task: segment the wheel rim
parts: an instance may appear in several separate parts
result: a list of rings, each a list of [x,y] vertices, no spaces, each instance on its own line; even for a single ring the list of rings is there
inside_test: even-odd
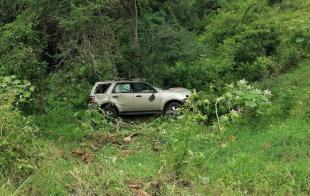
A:
[[[114,113],[112,111],[108,110],[103,112],[105,113],[104,114],[108,116],[114,116]]]
[[[110,107],[112,106],[108,106],[103,109],[103,114],[108,117],[112,117],[112,118],[116,116],[115,111],[114,112],[113,108]]]
[[[166,113],[167,114],[171,116],[179,116],[180,114],[179,109],[180,107],[175,105],[170,107],[169,108]]]

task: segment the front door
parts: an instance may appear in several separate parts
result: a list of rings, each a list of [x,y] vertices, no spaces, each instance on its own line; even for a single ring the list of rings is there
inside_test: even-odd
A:
[[[160,97],[158,92],[150,85],[146,83],[133,83],[134,100],[135,110],[136,112],[155,111],[160,111],[161,109],[161,97]]]

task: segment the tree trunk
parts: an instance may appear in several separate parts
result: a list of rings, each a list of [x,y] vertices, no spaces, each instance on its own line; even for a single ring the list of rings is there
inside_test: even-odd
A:
[[[128,25],[129,37],[129,41],[131,53],[132,61],[131,63],[136,66],[137,62],[138,63],[139,54],[139,50],[138,31],[138,17],[137,4],[137,0],[120,0],[122,6],[124,10],[126,17],[128,17]],[[132,76],[136,71],[131,70],[129,73],[129,76]]]

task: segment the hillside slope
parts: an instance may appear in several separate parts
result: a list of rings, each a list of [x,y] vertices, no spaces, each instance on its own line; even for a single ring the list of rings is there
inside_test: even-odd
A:
[[[8,182],[2,186],[0,194],[10,194],[16,190],[19,195],[76,194],[98,195],[108,193],[112,195],[127,195],[128,193],[144,195],[150,194],[155,195],[200,194],[213,194],[236,195],[242,194],[267,195],[280,195],[287,194],[308,195],[310,191],[310,150],[309,96],[310,76],[310,67],[308,61],[296,69],[279,77],[261,82],[261,86],[270,88],[274,94],[273,107],[272,112],[269,116],[247,121],[241,124],[229,127],[225,132],[221,133],[187,119],[173,120],[159,118],[155,119],[151,118],[146,122],[136,122],[131,125],[120,125],[119,132],[110,131],[107,136],[107,129],[95,132],[84,132],[82,127],[75,126],[80,122],[72,115],[65,119],[59,118],[60,112],[36,119],[40,125],[45,154],[42,166],[17,189]],[[131,143],[124,142],[123,138],[136,132]]]

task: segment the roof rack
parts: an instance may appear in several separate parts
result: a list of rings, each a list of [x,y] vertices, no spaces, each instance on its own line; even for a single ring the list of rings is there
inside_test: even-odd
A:
[[[133,81],[142,82],[146,82],[147,80],[143,78],[119,78],[115,79],[118,81],[125,80]]]

